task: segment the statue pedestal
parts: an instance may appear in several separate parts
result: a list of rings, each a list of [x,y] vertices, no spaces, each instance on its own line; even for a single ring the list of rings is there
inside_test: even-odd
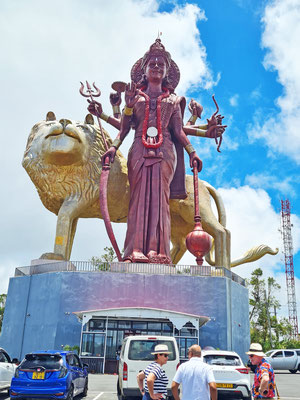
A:
[[[159,266],[159,273],[155,273],[155,266],[138,265],[130,264],[125,272],[123,263],[112,263],[109,271],[78,271],[77,263],[56,262],[17,269],[19,276],[11,277],[10,281],[0,341],[0,346],[5,348],[12,357],[22,358],[25,353],[42,349],[60,349],[67,344],[72,346],[80,344],[82,325],[73,312],[127,308],[150,308],[208,317],[209,321],[199,329],[199,343],[202,347],[211,346],[221,349],[237,351],[243,359],[250,343],[248,290],[242,284],[237,282],[236,275],[227,270],[202,267]],[[192,275],[203,271],[205,276]],[[208,271],[214,271],[215,276],[209,276]],[[74,270],[70,270],[67,265],[72,265]],[[136,272],[139,267],[141,272]]]

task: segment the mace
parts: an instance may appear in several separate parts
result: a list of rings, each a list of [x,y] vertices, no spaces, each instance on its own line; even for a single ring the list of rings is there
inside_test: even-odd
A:
[[[196,258],[197,265],[203,265],[203,257],[210,251],[212,244],[211,236],[206,232],[203,229],[201,222],[201,218],[199,210],[199,199],[198,180],[198,176],[197,161],[194,161],[193,166],[194,195],[194,206],[195,212],[194,219],[195,223],[194,230],[187,235],[186,240],[186,247]]]

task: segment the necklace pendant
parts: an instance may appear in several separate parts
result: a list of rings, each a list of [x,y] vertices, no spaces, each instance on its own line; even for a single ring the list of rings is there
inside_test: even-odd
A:
[[[149,127],[147,130],[147,136],[150,137],[156,137],[158,135],[158,131],[156,127]]]
[[[155,110],[156,109],[156,105],[157,101],[156,99],[150,99],[150,108],[151,110]]]

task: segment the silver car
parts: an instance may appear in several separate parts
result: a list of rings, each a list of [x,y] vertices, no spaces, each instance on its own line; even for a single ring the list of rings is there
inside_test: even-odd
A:
[[[0,348],[0,392],[3,391],[7,390],[9,392],[11,382],[12,378],[14,375],[16,367],[15,363],[19,361],[15,359],[14,358],[13,363],[6,351],[2,348]]]

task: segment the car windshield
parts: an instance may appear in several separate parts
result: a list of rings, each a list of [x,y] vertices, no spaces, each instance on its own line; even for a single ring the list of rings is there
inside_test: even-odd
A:
[[[170,361],[175,360],[176,356],[175,352],[174,343],[171,341],[155,340],[132,340],[130,343],[128,357],[131,360],[138,360],[153,361],[155,356],[150,353],[154,351],[155,346],[158,344],[163,344],[167,345],[170,352],[168,359]]]
[[[266,352],[266,356],[268,357],[275,351],[273,350],[268,350],[270,351]]]
[[[58,354],[27,354],[24,359],[20,365],[20,369],[34,369],[38,367],[43,367],[46,369],[52,369],[59,370],[63,363],[62,357]]]
[[[241,362],[238,356],[233,355],[217,354],[211,354],[209,355],[204,355],[203,359],[205,363],[212,365],[235,366],[240,366]]]

